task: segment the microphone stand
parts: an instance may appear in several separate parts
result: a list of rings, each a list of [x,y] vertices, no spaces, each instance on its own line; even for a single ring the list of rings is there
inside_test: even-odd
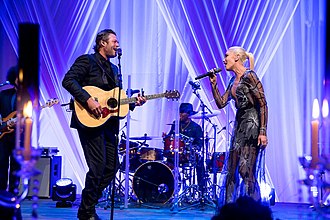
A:
[[[118,129],[119,132],[119,122],[120,108],[120,104],[122,85],[122,81],[121,66],[121,62],[120,64],[121,58],[121,54],[118,54],[118,79],[119,89],[117,102],[118,107],[117,111]],[[112,181],[112,185],[111,202],[111,206],[110,219],[113,220],[114,216],[114,201],[116,176],[116,171],[114,171],[114,177]],[[115,167],[117,163],[117,157],[116,155],[117,151],[115,151],[114,161]],[[118,145],[118,134],[116,134],[115,143],[116,148]],[[130,146],[126,146],[127,149]]]
[[[202,187],[201,192],[200,205],[202,209],[203,209],[206,203],[205,202],[206,197],[205,199],[206,185],[205,166],[205,155],[208,155],[208,151],[207,146],[205,150],[205,140],[204,136],[205,132],[205,125],[206,113],[205,108],[209,110],[208,111],[211,113],[213,112],[205,105],[200,96],[197,90],[201,88],[193,86],[193,92],[200,101],[201,102],[202,114],[202,134],[203,132],[202,141],[203,145],[202,146],[202,159],[201,157],[202,165]],[[210,205],[213,207],[215,206],[213,202],[213,201],[210,202],[214,205]]]
[[[130,120],[131,118],[130,111],[128,111],[126,124],[126,128],[127,136],[126,141],[125,158],[124,156],[125,162],[125,187],[124,204],[124,208],[128,208],[129,190],[129,176],[130,158],[130,139],[129,141],[130,135]],[[131,75],[128,75],[128,89],[127,96],[130,98],[132,95],[131,82]]]
[[[211,124],[214,131],[214,138],[207,138],[205,141],[206,148],[208,149],[208,143],[210,139],[214,139],[213,146],[213,154],[211,155],[211,159],[212,165],[211,163],[212,168],[213,178],[213,188],[212,186],[213,194],[213,200],[216,201],[217,201],[216,187],[217,185],[217,178],[216,161],[216,141],[217,129],[217,125],[214,123],[212,123],[209,117],[205,116],[205,119]],[[207,156],[209,155],[207,154],[206,154]]]

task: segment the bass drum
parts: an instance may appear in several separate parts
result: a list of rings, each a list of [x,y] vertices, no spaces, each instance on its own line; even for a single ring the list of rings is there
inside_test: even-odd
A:
[[[151,161],[143,164],[137,169],[134,175],[133,180],[133,192],[141,202],[146,203],[165,203],[171,199],[173,195],[174,191],[174,177],[172,172],[170,168],[166,165],[160,162],[155,161]]]

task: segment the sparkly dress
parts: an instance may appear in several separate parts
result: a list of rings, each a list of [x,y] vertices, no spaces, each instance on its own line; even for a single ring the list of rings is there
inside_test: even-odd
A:
[[[267,105],[262,84],[261,83],[254,71],[247,70],[240,79],[237,85],[235,94],[234,96],[232,88],[234,84],[235,76],[231,79],[226,91],[223,95],[221,95],[216,82],[211,84],[212,88],[212,92],[217,105],[220,109],[225,107],[230,100],[234,100],[237,111],[236,112],[235,123],[231,140],[228,160],[227,165],[228,173],[226,179],[226,203],[235,202],[238,196],[243,195],[247,195],[253,198],[257,201],[260,199],[260,192],[256,176],[256,162],[260,148],[258,145],[258,135],[266,135],[268,112]],[[242,184],[239,188],[239,175],[243,179]]]

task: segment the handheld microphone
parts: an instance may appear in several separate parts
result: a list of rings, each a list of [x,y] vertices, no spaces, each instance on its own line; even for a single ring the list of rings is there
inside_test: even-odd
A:
[[[189,81],[189,83],[192,87],[195,91],[196,90],[200,89],[200,84],[192,81]]]
[[[122,50],[119,46],[116,51],[117,51],[118,58],[119,57],[123,56],[122,55]]]
[[[211,75],[222,71],[222,69],[221,68],[217,68],[213,70],[215,71],[211,72],[211,71],[201,75],[198,76],[194,79],[196,80],[203,79],[201,78],[207,77]]]

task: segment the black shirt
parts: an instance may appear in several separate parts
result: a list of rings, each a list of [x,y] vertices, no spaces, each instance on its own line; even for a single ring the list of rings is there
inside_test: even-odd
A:
[[[2,117],[3,118],[7,117],[9,114],[16,110],[16,91],[13,87],[13,89],[9,89],[1,91],[0,94],[0,113]]]
[[[4,118],[8,117],[10,113],[16,111],[16,89],[12,88],[14,89],[9,89],[1,91],[0,94],[0,112],[2,119],[3,121],[4,119]],[[2,138],[1,137],[0,141],[7,142],[11,142],[12,147],[14,147],[15,141],[15,132],[11,132],[13,133],[7,134]],[[1,129],[5,128],[6,124],[4,123],[3,122],[2,127],[0,123],[0,129]],[[8,144],[10,143],[5,143]]]
[[[203,133],[201,127],[195,122],[191,120],[189,123],[184,123],[180,122],[179,129],[179,133],[191,138],[193,138],[193,142],[192,143],[193,145],[198,147],[198,150],[200,150],[203,144],[202,137],[203,137]],[[168,135],[174,135],[175,133],[175,126],[174,121],[171,128],[171,129]]]

